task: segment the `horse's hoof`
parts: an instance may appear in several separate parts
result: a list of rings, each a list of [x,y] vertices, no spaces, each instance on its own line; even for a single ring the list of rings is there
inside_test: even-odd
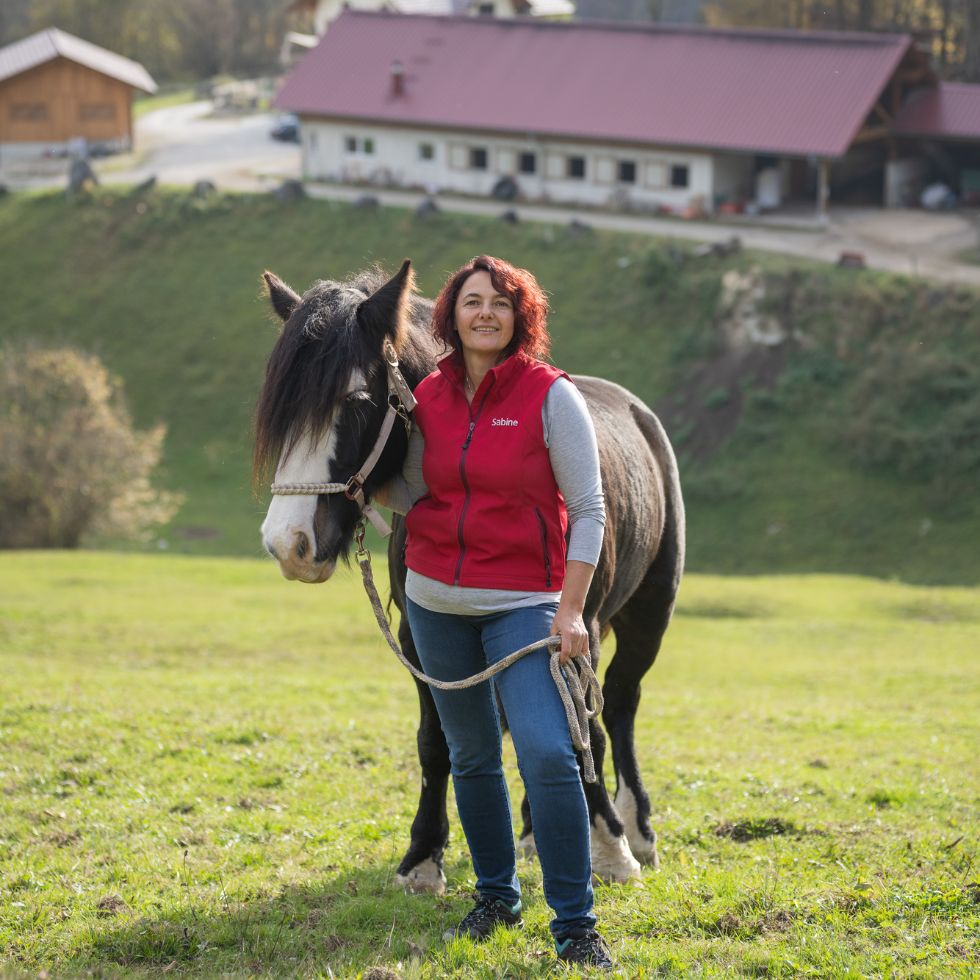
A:
[[[406,874],[396,874],[396,881],[398,885],[413,893],[425,893],[437,895],[445,894],[446,880],[440,867],[433,859],[426,859],[415,866]]]
[[[591,849],[593,877],[603,883],[621,883],[641,877],[641,866],[632,853],[625,835],[615,836],[608,830],[603,819],[599,818],[591,828]]]
[[[520,839],[517,845],[517,850],[520,855],[526,859],[530,860],[537,857],[537,850],[533,832],[526,835]]]
[[[638,818],[638,810],[634,795],[626,785],[620,785],[615,798],[614,805],[623,823],[630,850],[635,858],[642,864],[651,866],[658,870],[660,865],[656,844],[656,835],[652,830],[640,828]]]

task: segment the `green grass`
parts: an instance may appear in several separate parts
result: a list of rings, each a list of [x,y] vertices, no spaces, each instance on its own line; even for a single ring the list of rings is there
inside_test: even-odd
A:
[[[483,250],[532,268],[551,295],[555,361],[570,372],[596,374],[623,384],[655,407],[689,386],[691,373],[719,355],[716,309],[724,272],[760,264],[770,279],[771,303],[795,330],[782,380],[775,392],[745,391],[748,408],[734,434],[706,459],[689,450],[690,433],[739,393],[716,387],[671,425],[689,505],[689,567],[703,572],[849,572],[937,584],[980,583],[980,498],[976,496],[977,395],[980,390],[980,307],[975,293],[869,273],[859,274],[757,253],[675,264],[662,242],[643,236],[598,232],[575,236],[565,227],[444,214],[423,221],[398,208],[366,212],[342,203],[310,200],[286,208],[267,196],[221,195],[206,203],[166,189],[144,198],[122,192],[101,192],[90,201],[67,202],[61,194],[9,195],[0,201],[0,247],[7,275],[0,338],[75,345],[96,354],[122,378],[138,424],[167,423],[168,433],[160,482],[185,496],[185,506],[148,546],[173,552],[255,556],[265,500],[252,498],[249,483],[251,413],[276,329],[260,289],[260,272],[268,266],[300,290],[319,277],[341,278],[376,261],[393,270],[406,254],[414,260],[422,293],[433,296],[450,270]],[[955,391],[945,381],[957,365],[966,373]],[[104,547],[138,547],[120,542],[95,542]]]
[[[449,891],[444,899],[402,894],[391,881],[407,840],[418,791],[415,689],[377,634],[354,573],[317,589],[283,582],[270,562],[129,554],[6,553],[0,561],[0,854],[0,973],[64,976],[356,976],[381,965],[405,977],[547,976],[552,963],[538,866],[521,863],[528,898],[527,929],[482,947],[441,941],[442,930],[467,910],[473,879],[455,815],[447,861]],[[599,922],[624,976],[972,976],[980,966],[977,862],[979,589],[914,587],[853,577],[728,578],[689,576],[660,660],[647,679],[636,738],[654,810],[664,868],[635,885],[598,887]],[[517,797],[516,770],[508,744],[507,765]]]
[[[134,98],[133,106],[134,116],[138,117],[157,110],[191,102],[195,100],[196,94],[193,86],[184,86],[177,88],[172,88],[153,95]]]

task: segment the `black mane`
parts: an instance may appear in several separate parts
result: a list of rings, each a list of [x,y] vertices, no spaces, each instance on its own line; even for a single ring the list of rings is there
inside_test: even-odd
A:
[[[326,429],[345,395],[352,371],[360,369],[373,393],[380,374],[380,345],[359,319],[358,311],[362,303],[384,285],[388,278],[382,270],[374,267],[342,282],[321,280],[314,283],[292,311],[270,355],[255,415],[256,438],[253,471],[257,480],[269,475],[282,455],[305,431],[318,439]],[[412,388],[433,366],[436,344],[429,331],[432,302],[413,295],[408,302],[406,323],[392,328],[401,332],[401,368]]]

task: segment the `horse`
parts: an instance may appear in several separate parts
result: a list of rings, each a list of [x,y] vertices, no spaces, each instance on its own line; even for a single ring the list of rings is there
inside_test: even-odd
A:
[[[277,486],[261,528],[262,543],[287,579],[320,584],[331,577],[339,560],[348,561],[363,510],[375,518],[369,502],[401,469],[407,450],[410,420],[392,373],[404,379],[399,387],[413,389],[434,367],[444,351],[431,334],[432,302],[417,295],[409,259],[391,279],[375,268],[341,282],[321,279],[300,296],[270,271],[263,275],[272,309],[283,325],[268,359],[255,417],[254,471],[257,479],[274,471]],[[670,620],[683,569],[685,537],[684,510],[675,456],[660,421],[644,403],[618,384],[581,375],[571,379],[584,396],[596,429],[607,518],[604,541],[584,611],[593,669],[598,667],[601,640],[612,630],[617,648],[604,677],[602,726],[593,718],[589,733],[598,779],[583,783],[589,811],[593,872],[598,879],[616,883],[640,875],[641,862],[659,867],[650,803],[641,777],[634,745],[634,726],[643,677],[654,663]],[[449,837],[446,803],[450,766],[448,749],[428,686],[416,680],[420,709],[417,741],[422,789],[407,848],[395,880],[412,891],[444,892],[443,856]],[[388,549],[391,595],[400,615],[398,639],[409,662],[420,667],[405,611],[405,525],[395,514]],[[530,856],[536,852],[530,810],[525,796],[519,850]],[[611,799],[602,777],[606,743],[603,726],[610,742],[617,789]]]

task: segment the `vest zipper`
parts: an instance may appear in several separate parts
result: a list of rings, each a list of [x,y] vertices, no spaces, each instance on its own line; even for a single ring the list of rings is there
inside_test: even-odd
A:
[[[550,557],[548,547],[546,523],[539,508],[535,507],[534,509],[539,525],[546,578],[546,587],[550,589],[552,586],[552,575]]]
[[[465,550],[465,544],[463,532],[463,526],[470,499],[471,494],[465,471],[465,464],[466,454],[473,435],[476,423],[483,409],[489,394],[489,385],[487,390],[484,394],[475,416],[472,410],[472,405],[468,406],[470,418],[468,431],[462,447],[459,465],[459,472],[464,491],[464,500],[457,526],[457,537],[460,551],[454,577],[454,585],[458,586],[460,582],[461,571]],[[496,379],[491,375],[490,387]]]
[[[457,526],[457,534],[459,549],[459,555],[454,577],[454,585],[458,586],[460,582],[461,569],[465,551],[465,544],[463,534],[463,526],[470,499],[470,490],[465,471],[465,455],[471,441],[476,422],[471,418],[466,438],[463,444],[459,465],[459,471],[464,491],[464,500]]]

